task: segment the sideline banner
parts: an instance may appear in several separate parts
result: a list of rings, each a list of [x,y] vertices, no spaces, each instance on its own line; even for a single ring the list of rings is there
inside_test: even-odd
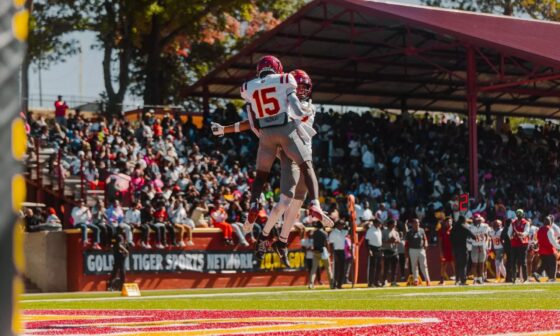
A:
[[[15,335],[23,332],[19,316],[17,299],[24,288],[20,275],[23,274],[24,265],[22,231],[15,225],[21,204],[25,199],[25,180],[19,173],[22,167],[21,161],[26,153],[26,142],[25,125],[22,119],[17,116],[20,110],[21,103],[19,99],[19,71],[24,55],[24,43],[27,37],[28,23],[28,13],[24,8],[25,0],[1,1],[0,10],[0,35],[2,39],[0,51],[0,169],[1,174],[0,191],[3,197],[0,203],[0,268],[2,272],[0,279],[0,335]]]
[[[305,269],[305,253],[300,250],[289,251],[290,268],[283,267],[277,254],[269,251],[265,256],[259,269],[254,267],[254,256],[252,251],[195,251],[173,250],[145,250],[143,251],[134,251],[126,258],[125,265],[127,272],[134,273],[170,273],[193,272],[201,273],[236,272],[253,272],[279,270],[286,271],[300,271]],[[103,251],[89,250],[83,252],[83,273],[87,275],[104,275],[111,273],[114,260],[111,251]]]

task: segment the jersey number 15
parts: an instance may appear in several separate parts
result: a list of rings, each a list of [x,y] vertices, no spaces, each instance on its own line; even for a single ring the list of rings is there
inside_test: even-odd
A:
[[[279,102],[275,96],[270,96],[272,93],[273,95],[277,92],[275,87],[270,87],[254,91],[252,97],[256,105],[259,119],[265,117],[265,113],[270,116],[277,114],[280,110],[280,106]]]

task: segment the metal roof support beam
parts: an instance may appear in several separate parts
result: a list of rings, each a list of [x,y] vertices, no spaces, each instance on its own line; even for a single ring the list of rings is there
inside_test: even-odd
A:
[[[545,81],[549,81],[553,80],[560,79],[560,73],[555,73],[557,74],[553,74],[531,78],[528,78],[517,81],[499,84],[493,85],[489,85],[478,88],[480,92],[495,91],[501,90],[514,87],[537,82]]]
[[[474,197],[478,197],[478,168],[477,145],[478,145],[477,138],[477,125],[476,121],[477,113],[477,79],[476,66],[475,51],[473,47],[469,46],[467,50],[467,95],[468,117],[469,149],[469,186],[470,194]]]

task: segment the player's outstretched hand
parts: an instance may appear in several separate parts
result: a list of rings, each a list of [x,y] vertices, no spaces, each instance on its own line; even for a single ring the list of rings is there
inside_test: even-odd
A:
[[[211,125],[211,129],[214,136],[220,136],[218,137],[224,136],[224,126],[221,125],[217,123],[212,122]]]

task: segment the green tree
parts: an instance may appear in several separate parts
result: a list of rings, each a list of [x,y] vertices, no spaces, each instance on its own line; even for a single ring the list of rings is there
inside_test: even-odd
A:
[[[65,58],[80,51],[78,42],[74,39],[67,38],[67,34],[73,31],[82,29],[84,22],[81,16],[76,9],[75,2],[68,0],[27,0],[25,5],[31,14],[29,21],[28,47],[22,65],[22,96],[24,99],[22,109],[28,111],[29,83],[29,70],[32,65],[36,65],[42,69],[47,69],[53,64],[60,62],[64,62]]]
[[[145,22],[139,26],[138,47],[139,57],[135,58],[137,73],[136,93],[142,92],[145,104],[160,104],[172,102],[178,99],[179,87],[198,78],[242,46],[256,34],[272,28],[288,15],[292,13],[304,3],[300,0],[261,1],[239,0],[200,0],[190,1],[158,0],[151,2],[145,14]]]

